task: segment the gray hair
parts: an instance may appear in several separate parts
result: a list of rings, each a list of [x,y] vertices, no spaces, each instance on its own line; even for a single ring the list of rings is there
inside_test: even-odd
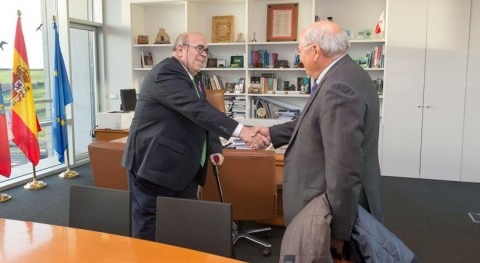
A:
[[[189,34],[186,32],[179,34],[174,43],[172,51],[176,51],[176,47],[179,45],[188,45],[189,43]]]
[[[306,30],[304,37],[305,43],[310,44],[317,44],[324,53],[325,57],[334,57],[348,53],[350,45],[349,40],[347,33],[343,30],[336,32],[325,27],[311,27]]]

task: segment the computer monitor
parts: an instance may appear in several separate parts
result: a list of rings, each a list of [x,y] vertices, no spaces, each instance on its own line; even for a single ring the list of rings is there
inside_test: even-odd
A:
[[[120,90],[121,104],[121,110],[125,112],[132,111],[136,110],[135,109],[137,99],[136,90],[134,89],[122,89]]]

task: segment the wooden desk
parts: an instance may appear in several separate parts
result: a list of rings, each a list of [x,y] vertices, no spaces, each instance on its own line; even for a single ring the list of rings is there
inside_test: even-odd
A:
[[[95,129],[95,139],[101,141],[109,141],[121,138],[128,136],[129,129],[122,130],[104,129]]]
[[[4,263],[25,262],[33,263],[54,262],[129,262],[218,262],[241,262],[236,260],[202,252],[155,242],[98,232],[45,224],[5,219],[0,219],[0,261]]]
[[[283,197],[282,193],[283,179],[283,171],[284,157],[284,153],[276,153],[276,171],[277,193],[277,215],[275,219],[271,220],[266,220],[258,221],[259,223],[271,225],[284,226],[283,207]],[[111,142],[122,143],[126,143],[128,137],[123,137],[111,141]]]

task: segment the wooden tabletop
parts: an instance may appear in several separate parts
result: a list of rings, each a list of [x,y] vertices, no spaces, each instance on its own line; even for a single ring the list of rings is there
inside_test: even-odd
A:
[[[7,263],[27,262],[31,263],[54,262],[100,262],[104,263],[131,262],[206,262],[212,263],[219,262],[241,262],[236,260],[215,255],[160,243],[104,233],[60,226],[5,219],[0,219],[0,262]]]

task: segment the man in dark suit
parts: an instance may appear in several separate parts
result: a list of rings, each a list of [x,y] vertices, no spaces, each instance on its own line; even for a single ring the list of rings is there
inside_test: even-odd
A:
[[[289,144],[285,154],[283,192],[284,217],[287,224],[315,197],[325,192],[332,210],[331,233],[331,247],[337,253],[343,253],[344,242],[350,240],[357,212],[357,204],[362,205],[380,221],[383,220],[381,205],[380,174],[378,155],[379,113],[379,99],[373,83],[368,74],[348,56],[349,40],[347,34],[336,24],[325,20],[312,24],[300,34],[297,52],[304,65],[307,74],[315,80],[310,97],[303,110],[302,114],[297,120],[268,128],[264,127],[258,130],[262,135],[270,137],[274,147]]]
[[[161,196],[196,199],[198,186],[204,184],[208,157],[213,163],[213,154],[219,155],[219,165],[223,163],[222,149],[218,136],[229,138],[233,136],[241,138],[250,145],[253,139],[251,128],[245,127],[215,108],[206,101],[204,91],[194,83],[193,78],[204,65],[208,54],[208,46],[204,36],[196,32],[180,34],[174,44],[172,55],[159,63],[147,74],[142,84],[121,165],[129,172],[129,189],[132,194],[132,232],[134,237],[155,241],[156,197]]]

